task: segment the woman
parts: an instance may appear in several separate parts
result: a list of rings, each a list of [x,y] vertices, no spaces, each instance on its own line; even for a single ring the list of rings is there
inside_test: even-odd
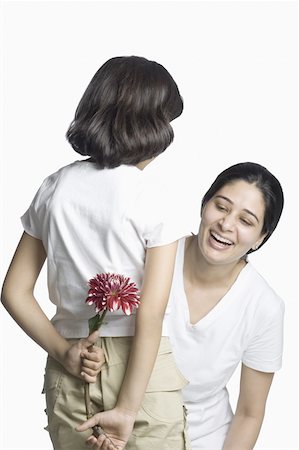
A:
[[[170,302],[171,312],[168,325],[175,358],[179,368],[191,383],[182,390],[188,413],[188,426],[193,450],[249,450],[253,449],[262,424],[266,401],[274,373],[281,367],[283,320],[284,306],[282,301],[247,259],[247,255],[257,250],[268,240],[278,223],[283,207],[283,194],[279,181],[265,168],[255,163],[241,163],[224,170],[216,179],[203,198],[201,210],[201,222],[198,235],[180,239]],[[235,415],[232,414],[226,385],[241,360],[242,366],[239,397]]]

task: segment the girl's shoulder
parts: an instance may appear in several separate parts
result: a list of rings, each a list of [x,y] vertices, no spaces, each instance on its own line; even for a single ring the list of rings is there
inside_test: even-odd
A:
[[[41,187],[48,187],[54,183],[56,183],[58,179],[64,175],[68,175],[67,174],[76,172],[80,166],[77,164],[81,161],[75,161],[71,163],[61,167],[54,172],[48,175],[43,181],[41,185]]]
[[[78,173],[76,173],[80,167],[79,162],[81,161],[76,161],[71,163],[60,168],[54,172],[50,174],[45,178],[43,180],[36,192],[36,193],[32,201],[32,205],[38,206],[47,203],[49,199],[52,199],[54,193],[61,180],[67,179],[70,174],[74,179],[78,179]]]

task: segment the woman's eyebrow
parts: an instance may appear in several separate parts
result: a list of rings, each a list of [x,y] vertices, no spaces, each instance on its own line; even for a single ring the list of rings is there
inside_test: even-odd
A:
[[[227,201],[231,204],[233,204],[233,201],[227,197],[222,195],[216,195],[215,198],[221,198]]]
[[[232,205],[233,205],[233,201],[227,197],[222,195],[216,195],[215,198],[220,198],[225,200],[231,204]],[[242,210],[244,211],[255,218],[258,223],[259,223],[259,220],[257,216],[251,211],[245,208],[245,209]]]

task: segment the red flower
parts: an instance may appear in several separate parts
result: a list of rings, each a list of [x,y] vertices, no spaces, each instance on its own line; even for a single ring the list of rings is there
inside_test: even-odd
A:
[[[86,301],[89,305],[95,305],[97,314],[101,311],[108,311],[112,312],[121,308],[126,315],[130,315],[135,307],[137,308],[140,303],[140,297],[138,293],[138,289],[135,283],[130,281],[130,278],[124,277],[123,275],[106,273],[98,274],[93,278],[89,280],[89,287],[90,287]]]

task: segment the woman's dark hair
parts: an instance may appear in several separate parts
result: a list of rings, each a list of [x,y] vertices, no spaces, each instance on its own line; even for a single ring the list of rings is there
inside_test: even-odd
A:
[[[242,180],[254,185],[259,189],[263,196],[265,207],[264,221],[262,230],[262,234],[267,233],[259,248],[267,241],[273,232],[277,225],[283,209],[284,199],[282,188],[276,177],[264,167],[256,163],[248,162],[236,164],[228,168],[219,174],[209,189],[204,196],[202,201],[201,210],[212,197],[224,186],[238,180]],[[246,253],[251,253],[256,250],[251,249]]]
[[[135,56],[114,57],[102,65],[90,82],[77,108],[74,119],[67,132],[66,137],[76,152],[86,156],[91,156],[100,168],[113,168],[122,164],[133,165],[162,153],[172,142],[174,135],[170,122],[181,114],[183,110],[183,102],[176,84],[172,77],[164,67],[156,62]]]

